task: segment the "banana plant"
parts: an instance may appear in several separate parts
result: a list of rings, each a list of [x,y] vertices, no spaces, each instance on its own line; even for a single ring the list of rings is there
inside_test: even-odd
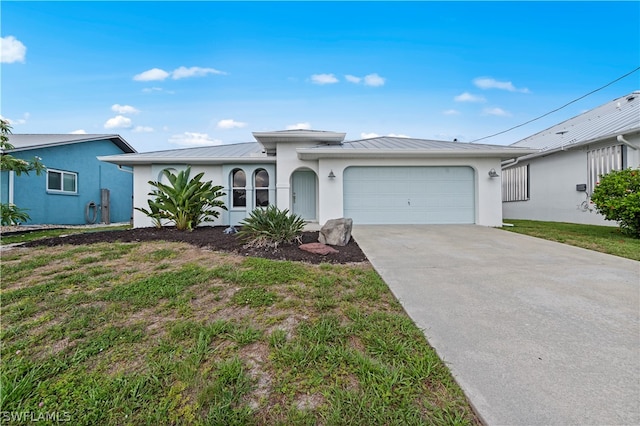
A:
[[[163,174],[167,179],[169,184],[153,181],[147,182],[156,189],[147,194],[155,198],[148,200],[149,209],[141,208],[135,208],[151,218],[156,226],[162,226],[163,219],[173,223],[178,230],[192,230],[204,222],[211,222],[220,216],[220,209],[227,210],[224,202],[218,199],[226,194],[221,192],[222,186],[216,186],[210,181],[202,182],[203,172],[190,179],[191,166],[176,174],[164,169]]]

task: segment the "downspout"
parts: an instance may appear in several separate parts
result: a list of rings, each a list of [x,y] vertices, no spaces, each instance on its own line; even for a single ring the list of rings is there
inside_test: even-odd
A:
[[[125,172],[133,174],[134,172],[135,171],[131,170],[124,169],[122,165],[119,165],[117,166],[119,170]]]
[[[10,170],[8,176],[8,203],[10,204],[14,204],[14,171]]]
[[[504,161],[505,162],[501,162],[501,168],[504,169],[505,167],[509,167],[515,165],[519,163],[521,157],[517,157],[517,158]]]
[[[617,141],[633,149],[634,150],[638,150],[638,148],[625,139],[623,134],[621,134],[617,136]]]

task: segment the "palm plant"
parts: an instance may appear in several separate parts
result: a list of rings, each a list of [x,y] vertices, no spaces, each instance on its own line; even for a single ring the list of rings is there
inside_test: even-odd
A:
[[[289,213],[289,209],[281,210],[274,205],[270,205],[266,209],[258,208],[252,211],[249,216],[240,223],[242,227],[238,234],[240,238],[246,241],[247,245],[258,247],[266,246],[276,248],[279,244],[291,242],[297,240],[299,241],[306,222],[299,216]]]
[[[174,224],[178,230],[192,230],[202,223],[212,221],[220,215],[219,209],[227,209],[223,201],[218,199],[226,194],[221,192],[222,186],[214,186],[211,181],[202,182],[203,172],[190,179],[191,168],[189,167],[176,174],[164,169],[163,174],[168,180],[170,184],[166,184],[149,180],[149,184],[156,188],[147,194],[156,198],[148,200],[149,209],[135,208],[151,218],[156,226],[161,226],[161,219],[168,220]]]

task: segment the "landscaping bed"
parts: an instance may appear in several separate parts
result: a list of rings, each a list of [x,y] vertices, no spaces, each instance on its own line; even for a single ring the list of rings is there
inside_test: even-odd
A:
[[[357,243],[352,238],[346,246],[334,247],[338,252],[325,255],[314,254],[299,249],[299,244],[283,244],[275,248],[261,247],[249,247],[235,234],[224,234],[225,227],[199,227],[192,231],[179,231],[172,227],[156,228],[136,228],[124,230],[111,230],[96,232],[86,232],[32,241],[22,244],[23,247],[70,245],[82,245],[106,242],[137,242],[160,241],[183,242],[196,246],[216,251],[222,251],[247,256],[251,256],[279,260],[301,261],[311,263],[346,263],[363,262],[367,260]],[[319,232],[307,231],[302,234],[301,243],[317,242]]]

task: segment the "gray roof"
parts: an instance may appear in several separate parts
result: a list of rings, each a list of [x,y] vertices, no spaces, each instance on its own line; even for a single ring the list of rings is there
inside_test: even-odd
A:
[[[395,137],[386,136],[345,142],[340,145],[320,145],[308,148],[301,148],[297,150],[301,159],[310,159],[330,157],[358,156],[373,157],[415,157],[419,156],[428,157],[459,157],[463,156],[484,157],[497,157],[508,159],[529,154],[536,151],[528,148],[498,145],[465,143],[461,142]]]
[[[607,103],[521,140],[510,146],[528,147],[546,151],[576,145],[590,143],[600,140],[612,138],[618,135],[640,131],[640,91],[635,91],[629,94],[613,100]]]
[[[255,163],[275,162],[275,157],[267,156],[262,145],[256,142],[231,144],[167,150],[151,152],[97,157],[102,161],[117,164],[125,165],[148,164],[154,163],[159,164],[221,164],[226,162]]]
[[[101,140],[110,140],[126,153],[134,153],[138,152],[119,135],[115,134],[9,134],[9,143],[14,147],[13,152],[24,151],[39,148],[45,148],[57,146]]]

